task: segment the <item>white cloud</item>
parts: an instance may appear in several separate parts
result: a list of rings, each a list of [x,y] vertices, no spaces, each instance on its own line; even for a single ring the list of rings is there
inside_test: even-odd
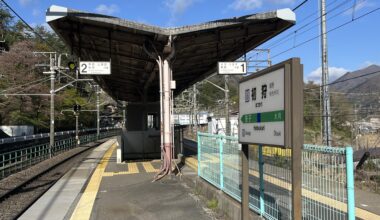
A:
[[[268,4],[277,5],[290,5],[295,3],[295,0],[252,0],[234,0],[234,2],[228,6],[231,8],[235,10],[251,10],[259,8],[261,8],[264,3]]]
[[[102,4],[101,4],[97,6],[95,10],[97,13],[104,14],[112,15],[113,14],[119,12],[119,7],[115,4],[108,5]]]
[[[251,10],[262,7],[263,1],[263,0],[235,0],[229,7],[235,10]]]
[[[351,8],[343,13],[345,14],[343,15],[349,15],[351,16],[354,10],[355,14],[356,13],[361,10],[367,8],[372,7],[374,5],[371,1],[365,0],[358,0],[356,3],[356,4],[355,8]]]
[[[329,67],[329,81],[332,82],[334,81],[346,73],[350,71],[346,69],[341,67]],[[319,67],[306,76],[306,81],[313,81],[318,84],[320,84],[321,80],[322,67]]]
[[[188,7],[189,8],[194,2],[194,0],[166,0],[165,4],[170,10],[173,15],[178,15],[184,13]]]
[[[200,1],[198,0],[165,0],[165,5],[170,11],[171,17],[168,23],[168,26],[172,26],[177,20],[177,17],[182,14],[197,1]]]
[[[361,65],[360,69],[361,68],[364,68],[372,65],[376,65],[380,66],[380,62],[366,61]]]
[[[25,6],[31,3],[33,1],[31,0],[19,0],[19,4],[23,6]]]
[[[36,17],[40,15],[41,13],[41,11],[40,10],[35,8],[35,9],[32,10],[32,15]]]

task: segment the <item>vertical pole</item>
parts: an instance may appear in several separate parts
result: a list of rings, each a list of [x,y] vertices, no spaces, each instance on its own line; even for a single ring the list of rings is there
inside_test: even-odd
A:
[[[180,150],[182,155],[184,155],[183,148],[183,128],[181,127],[179,127],[179,131],[180,141]]]
[[[97,139],[99,139],[100,131],[100,92],[99,85],[96,85],[96,102],[97,118]]]
[[[223,175],[224,177],[223,164],[223,139],[221,136],[219,139],[219,156],[220,172],[220,189],[223,190],[224,186],[224,180]]]
[[[225,82],[225,90],[224,88],[225,96],[225,116],[226,136],[229,136],[230,134],[230,126],[229,109],[229,90],[227,82],[228,82],[228,76],[226,75],[224,76]]]
[[[303,68],[300,63],[299,59],[293,59],[291,73],[287,78],[291,83],[291,87],[290,104],[291,109],[290,113],[291,121],[290,127],[291,131],[291,135],[290,139],[291,141],[289,145],[292,149],[291,159],[292,173],[292,219],[297,220],[302,220],[302,149],[304,141],[303,120]]]
[[[165,59],[163,63],[163,113],[164,119],[163,123],[164,143],[165,153],[168,160],[167,163],[168,163],[170,167],[169,174],[171,174],[171,168],[172,148],[172,144],[171,117],[170,107],[171,101],[171,95],[170,80],[171,68],[168,60]]]
[[[123,112],[122,110],[123,114],[123,127],[126,127],[126,104],[124,100],[122,103]]]
[[[201,134],[197,133],[197,151],[198,167],[198,176],[202,176],[200,175],[201,173],[201,140],[200,135]]]
[[[194,84],[193,87],[193,114],[194,120],[193,118],[195,133],[196,135],[198,131],[198,119],[197,115],[198,117],[197,106],[197,91],[196,84]]]
[[[241,154],[242,162],[242,186],[241,205],[241,219],[244,220],[248,220],[249,218],[249,146],[246,144],[242,144],[242,156]]]
[[[353,152],[352,147],[346,147],[346,164],[347,192],[347,215],[348,213],[347,219],[350,220],[355,220],[355,212],[354,183],[354,177],[353,158]]]
[[[323,135],[324,144],[328,146],[331,146],[332,137],[331,136],[331,125],[330,108],[330,104],[329,89],[328,85],[329,81],[328,66],[327,40],[326,25],[326,0],[321,0],[321,36],[322,70],[322,74],[323,96],[323,125],[324,137]]]
[[[51,158],[53,153],[54,143],[54,103],[55,87],[54,89],[55,78],[54,65],[55,61],[53,58],[52,54],[50,54],[50,80],[51,84],[50,95],[50,133],[49,152],[49,158]]]
[[[73,113],[75,114],[76,124],[76,128],[75,133],[76,131],[75,135],[76,134],[75,136],[76,142],[77,147],[80,143],[79,136],[78,128],[79,126],[79,113],[77,112]]]
[[[159,90],[160,96],[160,139],[161,157],[161,161],[165,160],[164,159],[163,150],[164,144],[163,146],[164,141],[163,128],[163,122],[164,118],[163,111],[163,74],[163,62],[160,56],[158,56],[158,60],[157,60],[159,68],[159,74],[160,92]]]
[[[263,149],[262,151],[263,146],[261,145],[257,146],[259,147],[258,151],[259,155],[259,181],[260,199],[260,214],[261,216],[264,214],[265,210],[265,200],[264,195],[265,197],[264,188],[264,166],[263,153]]]

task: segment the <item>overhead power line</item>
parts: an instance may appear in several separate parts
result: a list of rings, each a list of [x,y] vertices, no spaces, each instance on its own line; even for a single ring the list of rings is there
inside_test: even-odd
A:
[[[5,0],[1,0],[1,2],[3,2],[5,6],[9,8],[25,25],[37,36],[43,41],[50,47],[51,47],[51,48],[56,50],[57,48],[49,43],[46,39],[45,39],[30,25],[11,7]]]
[[[307,2],[309,1],[307,0],[305,0],[302,2],[294,8],[293,7],[293,11],[295,11],[301,7]]]
[[[313,90],[321,88],[325,86],[333,85],[339,83],[345,82],[347,81],[356,79],[372,75],[380,73],[380,71],[374,71],[376,72],[372,72],[359,76],[353,77],[346,79],[341,80],[332,82],[328,84],[323,85],[315,87],[316,88],[308,88],[304,89],[304,91],[309,90]]]
[[[337,26],[327,31],[326,33],[329,33],[339,29],[351,23],[377,11],[380,9],[380,7],[375,9],[374,9],[354,19]],[[320,34],[319,34],[315,36],[294,46],[291,48],[285,50],[272,56],[272,58],[276,57],[281,55],[298,47],[310,42],[320,37],[322,35]]]
[[[284,42],[288,42],[294,38],[288,38],[294,35],[294,37],[299,36],[311,30],[319,25],[320,24],[316,24],[305,30],[301,32],[298,32],[308,26],[319,19],[321,15],[320,16],[307,23],[296,30],[279,39],[268,46],[269,51],[270,50],[278,46],[283,45]],[[336,30],[341,28],[353,22],[362,18],[379,10],[380,8],[380,7],[372,10],[356,18],[353,16],[351,20],[340,25],[327,31],[326,33],[329,33]],[[318,34],[318,35],[313,37],[298,44],[294,44],[294,46],[279,53],[278,53],[270,58],[274,58],[292,50],[296,48],[312,41],[320,37],[321,35],[322,34]],[[348,8],[344,9],[328,18],[327,17],[327,21],[328,21],[337,17],[342,14],[348,12],[346,11],[352,10],[354,11],[358,4],[354,4]],[[346,3],[350,2],[349,0],[345,0],[345,1],[336,6],[324,14],[326,15],[345,5]],[[331,2],[328,6],[331,5],[337,1],[333,1],[335,2]],[[360,4],[361,4],[367,0],[363,0]],[[260,54],[260,52],[256,54],[256,55]]]
[[[0,93],[2,93],[12,90],[20,88],[27,86],[29,86],[35,83],[42,83],[40,82],[45,81],[49,79],[49,77],[45,77],[45,78],[40,79],[30,82],[29,82],[25,84],[10,88],[8,88],[4,90],[0,91]]]
[[[303,25],[302,26],[284,36],[267,45],[267,48],[270,50],[280,45],[285,42],[292,40],[292,38],[289,38],[296,35],[299,36],[311,30],[319,25],[319,23],[316,24],[309,28],[304,31],[300,32],[299,31],[307,27],[320,19],[322,15],[320,15],[312,20],[305,24],[303,24],[306,21],[314,15],[319,13],[319,11],[315,11],[307,16],[306,17],[305,19],[300,21],[301,22],[297,22],[297,25],[292,27],[297,27],[301,25],[302,23]],[[351,1],[352,0],[345,0],[336,6],[325,13],[325,15],[327,15],[333,12]],[[338,1],[333,1],[335,2],[330,2],[327,6],[327,7],[331,6],[337,2]],[[350,8],[343,10],[344,11],[337,14],[341,14],[347,10],[351,9],[353,6],[350,7]],[[333,15],[332,18],[327,18],[327,20],[329,20],[337,16],[338,15]],[[259,54],[263,52],[260,52],[256,54]],[[253,57],[251,55],[251,57],[249,59]]]

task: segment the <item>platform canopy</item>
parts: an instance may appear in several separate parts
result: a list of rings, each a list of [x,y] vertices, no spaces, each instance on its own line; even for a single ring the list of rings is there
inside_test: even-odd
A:
[[[180,27],[166,28],[143,24],[114,17],[98,14],[83,12],[53,5],[47,10],[46,17],[47,22],[52,28],[82,61],[106,61],[111,60],[112,75],[108,76],[94,76],[94,78],[106,92],[116,99],[130,102],[159,101],[159,79],[157,62],[146,53],[146,48],[162,53],[171,35],[175,50],[172,60],[173,79],[176,83],[175,95],[197,82],[216,72],[217,61],[233,61],[295,24],[295,13],[289,9],[284,9],[263,13],[212,21],[200,24]]]

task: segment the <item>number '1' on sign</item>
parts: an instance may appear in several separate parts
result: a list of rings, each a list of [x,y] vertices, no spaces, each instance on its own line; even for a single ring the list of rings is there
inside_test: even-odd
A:
[[[242,75],[247,73],[247,63],[245,62],[235,61],[237,62],[218,62],[218,74],[226,75],[229,74],[233,74],[237,75],[242,74]]]

